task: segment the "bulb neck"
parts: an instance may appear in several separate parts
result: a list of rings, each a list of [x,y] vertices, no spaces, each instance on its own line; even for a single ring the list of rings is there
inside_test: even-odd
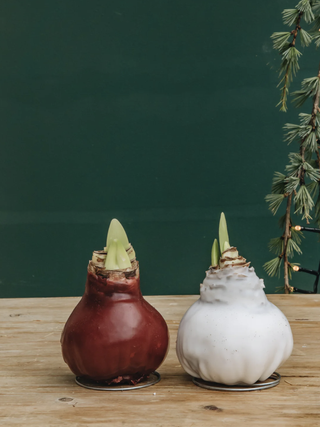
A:
[[[130,300],[135,299],[143,299],[140,288],[140,277],[138,273],[133,277],[126,278],[120,271],[111,271],[107,278],[96,274],[88,269],[87,279],[85,289],[85,295],[96,300],[97,298],[102,300],[108,298],[106,299],[122,300],[126,299]]]
[[[229,266],[222,269],[211,269],[207,271],[206,276],[203,282],[200,286],[200,297],[202,301],[210,303],[227,304],[239,304],[247,306],[257,306],[261,304],[265,304],[267,300],[264,290],[264,285],[263,280],[258,278],[253,267]]]

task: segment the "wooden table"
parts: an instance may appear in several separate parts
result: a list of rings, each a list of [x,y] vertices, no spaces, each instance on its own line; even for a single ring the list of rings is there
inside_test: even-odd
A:
[[[119,426],[187,426],[283,426],[320,426],[320,295],[268,295],[269,299],[283,311],[291,323],[295,343],[292,357],[278,370],[282,377],[280,385],[272,389],[248,392],[222,392],[205,390],[194,385],[190,377],[182,370],[175,353],[176,335],[180,319],[186,310],[199,297],[195,296],[155,296],[145,298],[160,311],[168,323],[171,337],[171,348],[166,360],[159,369],[162,379],[157,385],[139,390],[106,392],[88,390],[75,384],[73,375],[62,360],[59,341],[63,324],[80,298],[0,299],[0,343],[0,374],[1,378],[0,401],[0,426],[42,427]]]

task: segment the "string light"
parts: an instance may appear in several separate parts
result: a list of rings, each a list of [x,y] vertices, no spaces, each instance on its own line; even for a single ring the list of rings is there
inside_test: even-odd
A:
[[[310,274],[316,276],[315,281],[313,287],[313,291],[310,291],[299,289],[295,287],[293,289],[294,292],[299,292],[308,294],[317,293],[318,289],[318,284],[320,277],[320,264],[319,262],[318,270],[313,270],[301,267],[294,265],[292,266],[292,270],[295,272],[300,272]],[[299,231],[303,231],[315,233],[320,233],[320,228],[309,227],[299,226],[301,225],[297,225],[293,227],[290,227],[294,230]]]

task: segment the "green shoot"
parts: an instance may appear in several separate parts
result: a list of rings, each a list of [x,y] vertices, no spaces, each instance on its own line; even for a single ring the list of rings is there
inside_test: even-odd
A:
[[[215,239],[212,247],[211,258],[211,266],[216,267],[218,265],[219,261],[219,248],[218,241],[219,240]]]
[[[224,251],[225,251],[230,248],[230,246],[229,242],[226,241],[224,244]]]
[[[120,240],[126,251],[130,246],[127,235],[123,227],[120,222],[116,219],[112,219],[112,220],[109,227],[107,238],[106,246],[109,250],[109,247],[110,243],[116,239]]]
[[[115,270],[119,269],[119,266],[117,264],[117,239],[110,241],[109,242],[108,252],[105,261],[105,268],[108,270]]]
[[[121,243],[125,250],[126,251],[128,251],[128,255],[130,260],[134,260],[135,258],[135,252],[133,248],[130,244],[126,233],[123,227],[120,222],[116,219],[112,219],[112,220],[109,227],[106,244],[105,251],[108,252],[110,244],[115,240],[117,240]]]
[[[224,213],[222,212],[221,214],[219,226],[219,237],[220,249],[221,253],[224,252],[226,243],[229,244],[229,239],[226,220]],[[231,245],[227,246],[230,247],[230,246]]]
[[[109,244],[108,251],[105,262],[105,268],[108,270],[116,270],[130,268],[131,264],[129,257],[121,241],[117,239],[110,241],[109,239]]]
[[[117,263],[120,269],[124,269],[132,267],[131,266],[131,262],[127,253],[121,241],[118,240],[117,243]]]

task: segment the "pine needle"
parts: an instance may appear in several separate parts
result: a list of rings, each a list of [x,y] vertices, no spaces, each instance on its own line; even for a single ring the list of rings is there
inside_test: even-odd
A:
[[[314,15],[312,10],[311,5],[309,0],[302,0],[296,5],[296,8],[299,12],[303,12],[303,16],[304,20],[308,23],[312,22],[314,19]]]
[[[291,231],[291,237],[293,241],[300,245],[302,241],[302,238],[305,238],[302,232],[297,230],[295,230],[292,226]]]
[[[296,139],[300,137],[301,126],[299,125],[294,124],[286,123],[283,128],[286,132],[284,140],[289,144],[295,140]]]
[[[301,113],[299,113],[299,117],[301,125],[308,125],[310,122],[311,118],[311,114]]]
[[[307,188],[309,192],[311,197],[314,199],[319,188],[319,183],[316,181],[314,181],[307,184],[306,185]]]
[[[318,47],[320,46],[320,36],[319,31],[317,34],[316,32],[313,36],[313,39],[317,48]]]
[[[286,9],[282,11],[283,18],[283,22],[285,25],[292,26],[292,25],[297,23],[297,20],[299,16],[299,10],[295,9]]]
[[[290,163],[288,166],[287,164],[285,168],[289,175],[293,175],[297,176],[299,174],[300,170],[303,166],[303,161],[301,155],[297,153],[289,153],[288,158],[289,156]]]
[[[279,237],[278,237],[270,240],[268,247],[271,252],[275,253],[275,255],[279,255],[282,253],[283,249],[283,238]]]
[[[291,34],[290,32],[276,32],[271,35],[271,39],[273,40],[273,48],[277,50],[282,50],[282,49],[287,42]]]
[[[272,188],[271,190],[273,194],[282,194],[285,192],[285,188],[286,182],[285,183],[286,176],[283,174],[279,172],[275,172],[274,175],[272,182]]]
[[[294,98],[292,102],[294,103],[296,107],[301,107],[309,97],[314,97],[318,90],[320,86],[320,81],[318,77],[310,77],[312,78],[307,78],[303,80],[301,85],[301,89],[292,93],[292,95]]]
[[[282,62],[279,75],[281,76],[283,74],[287,75],[287,77],[288,83],[292,81],[293,78],[296,74],[299,69],[298,60],[301,55],[301,54],[295,47],[290,45],[291,44],[285,44],[282,51]],[[285,76],[284,76],[281,82],[280,83],[285,80]]]
[[[272,276],[276,276],[280,277],[280,269],[282,262],[282,258],[278,257],[275,258],[265,263],[263,267],[269,276],[274,277]]]
[[[274,215],[276,214],[281,204],[284,199],[285,198],[283,194],[270,194],[265,197],[266,202],[269,203],[269,208],[273,214]]]
[[[318,148],[317,140],[315,132],[310,132],[310,133],[304,140],[302,144],[302,146],[311,151],[311,152],[315,152],[319,149]]]
[[[313,1],[312,8],[313,13],[315,16],[319,14],[320,14],[320,1]]]
[[[312,41],[313,38],[312,37],[308,32],[301,28],[300,31],[300,37],[301,45],[305,47],[309,46],[309,45]]]
[[[313,181],[318,181],[320,178],[320,170],[318,169],[313,168],[309,163],[305,161],[303,164],[303,167],[305,171],[305,173],[308,177],[309,178]]]
[[[301,185],[299,190],[294,199],[295,205],[295,213],[302,215],[302,219],[306,219],[308,220],[313,218],[310,215],[310,211],[311,211],[314,205],[314,204],[313,200],[308,190],[305,185]]]
[[[300,138],[303,139],[307,137],[305,136],[308,136],[312,131],[313,130],[311,125],[303,125],[305,126],[301,126],[300,133]]]
[[[291,176],[286,179],[287,184],[285,187],[285,192],[287,193],[291,193],[296,190],[297,186],[298,186],[300,181],[299,177]]]
[[[278,86],[282,84],[280,102],[276,105],[281,106],[280,111],[286,111],[287,107],[286,105],[288,92],[290,84],[297,72],[299,68],[298,60],[301,54],[296,48],[289,43],[284,43],[282,48],[280,51],[282,55],[282,62],[280,68],[279,76],[283,75],[283,77],[280,81]]]
[[[294,251],[298,253],[299,255],[303,253],[302,252],[299,246],[294,240],[290,238],[287,242],[287,253],[288,257],[292,257],[294,255]]]

